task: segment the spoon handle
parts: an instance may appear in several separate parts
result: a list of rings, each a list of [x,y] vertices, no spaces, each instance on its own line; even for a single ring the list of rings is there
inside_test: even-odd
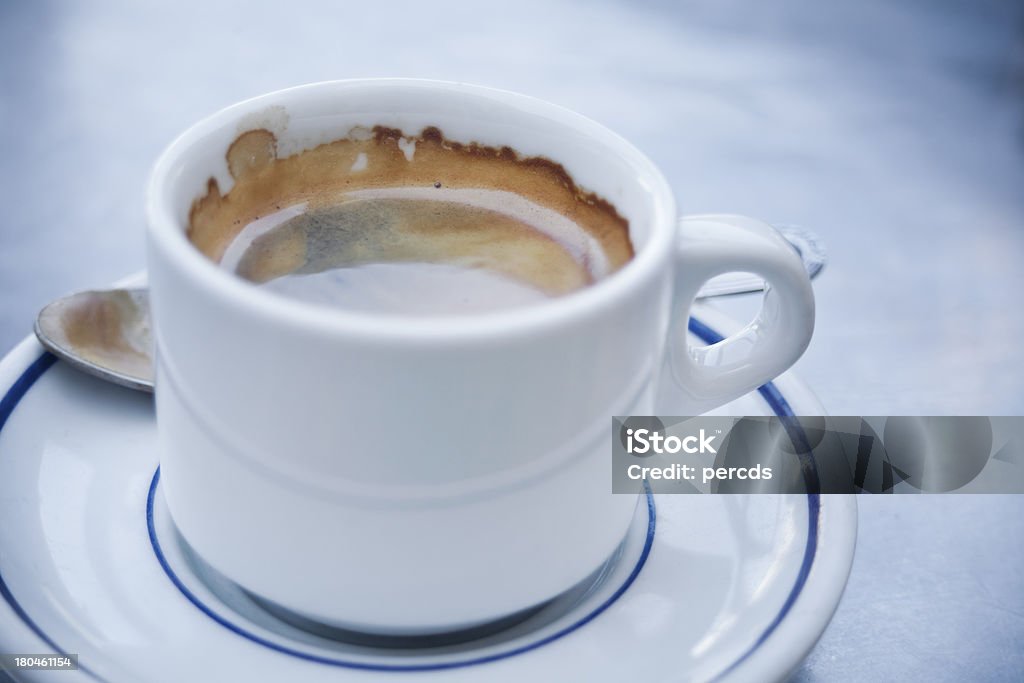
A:
[[[798,226],[786,225],[774,225],[773,227],[791,244],[800,256],[808,275],[812,279],[819,274],[827,260],[826,250],[819,237],[809,230]],[[762,277],[750,273],[727,273],[711,279],[698,291],[697,298],[706,298],[764,290],[765,283]]]

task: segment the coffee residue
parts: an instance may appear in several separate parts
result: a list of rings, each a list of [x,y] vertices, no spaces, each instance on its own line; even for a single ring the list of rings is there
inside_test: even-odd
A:
[[[245,131],[231,144],[226,153],[228,168],[235,182],[229,193],[222,193],[214,177],[208,181],[206,194],[194,202],[189,215],[188,238],[205,255],[219,264],[230,244],[247,225],[284,207],[304,203],[309,211],[325,210],[338,203],[340,195],[357,190],[408,187],[495,190],[515,193],[576,223],[597,242],[607,258],[608,272],[614,272],[634,256],[629,236],[628,223],[607,200],[579,187],[561,164],[540,156],[522,156],[509,146],[496,147],[450,140],[436,127],[427,127],[417,136],[408,136],[398,129],[378,126],[371,129],[356,126],[346,137],[285,157],[279,157],[276,137],[269,129]],[[453,226],[452,240],[466,238],[466,226]]]

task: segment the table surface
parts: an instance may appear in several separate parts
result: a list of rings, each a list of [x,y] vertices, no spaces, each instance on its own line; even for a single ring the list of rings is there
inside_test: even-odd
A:
[[[958,0],[738,2],[524,0],[492,6],[467,2],[286,3],[216,2],[7,2],[0,3],[0,352],[10,348],[30,330],[36,310],[57,295],[106,283],[144,266],[142,194],[149,166],[174,135],[205,114],[252,95],[300,83],[341,78],[400,75],[481,83],[550,99],[599,120],[635,143],[663,169],[686,213],[733,212],[814,229],[829,248],[829,266],[815,283],[818,311],[815,339],[796,367],[832,414],[1021,414],[1024,410],[1024,317],[1014,303],[1024,286],[1024,5],[1009,2]],[[1020,680],[1024,665],[1024,496],[860,497],[861,532],[850,584],[833,622],[795,680]],[[735,315],[748,315],[757,299],[743,296],[719,303]]]

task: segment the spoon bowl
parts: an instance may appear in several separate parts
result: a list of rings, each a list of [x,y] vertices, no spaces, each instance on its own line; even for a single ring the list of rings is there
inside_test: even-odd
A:
[[[153,343],[150,326],[148,290],[143,288],[80,292],[55,300],[42,309],[36,321],[34,331],[41,344],[48,350],[77,368],[92,375],[129,388],[152,393],[154,384],[153,363]]]

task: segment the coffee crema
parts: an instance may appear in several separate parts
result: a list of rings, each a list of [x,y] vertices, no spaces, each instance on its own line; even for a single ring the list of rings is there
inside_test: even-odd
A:
[[[187,237],[208,258],[245,279],[289,297],[351,309],[409,313],[466,313],[519,306],[579,290],[615,272],[633,257],[627,222],[609,202],[579,187],[561,165],[542,157],[522,157],[515,150],[449,141],[436,127],[427,127],[417,136],[407,136],[395,128],[352,128],[347,137],[279,158],[275,134],[263,128],[242,133],[227,150],[228,167],[235,183],[224,195],[213,177],[209,180],[206,194],[192,203]]]

